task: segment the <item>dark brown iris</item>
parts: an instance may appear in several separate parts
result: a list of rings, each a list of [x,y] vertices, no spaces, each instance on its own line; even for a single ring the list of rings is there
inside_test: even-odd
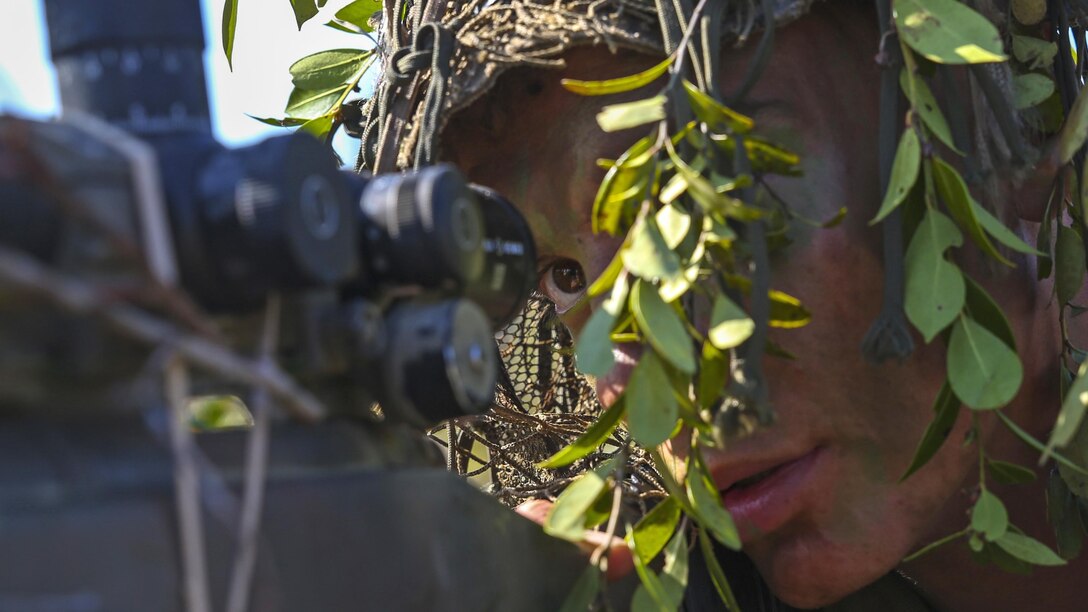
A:
[[[575,294],[582,292],[586,287],[586,281],[583,269],[578,263],[572,260],[561,260],[553,263],[551,272],[553,282],[556,288],[564,293]]]

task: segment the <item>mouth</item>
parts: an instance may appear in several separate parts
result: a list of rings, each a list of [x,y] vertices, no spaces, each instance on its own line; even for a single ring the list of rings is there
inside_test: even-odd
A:
[[[730,512],[741,531],[743,539],[750,540],[779,529],[805,506],[810,495],[817,489],[813,476],[825,453],[823,447],[816,447],[800,455],[783,461],[779,460],[742,465],[732,469],[713,470],[715,481],[718,485],[723,504]]]

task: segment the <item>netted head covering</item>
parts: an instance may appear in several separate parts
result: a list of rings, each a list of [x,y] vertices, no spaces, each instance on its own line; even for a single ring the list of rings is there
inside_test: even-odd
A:
[[[576,46],[597,45],[614,52],[625,49],[660,55],[676,46],[680,24],[670,27],[661,14],[685,15],[691,13],[692,0],[447,0],[386,2],[377,31],[382,72],[376,94],[368,101],[359,131],[364,136],[358,165],[373,171],[388,171],[421,166],[435,161],[436,141],[448,118],[489,91],[503,71],[520,66],[563,67],[562,53]],[[716,14],[716,31],[709,33],[721,43],[743,43],[752,33],[762,28],[764,12],[772,12],[776,26],[786,23],[805,13],[814,0],[709,0],[706,12]]]

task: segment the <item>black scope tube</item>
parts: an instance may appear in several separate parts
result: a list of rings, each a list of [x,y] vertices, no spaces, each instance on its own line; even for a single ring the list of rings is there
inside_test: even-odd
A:
[[[56,67],[62,107],[67,111],[75,110],[100,117],[119,127],[142,136],[196,132],[210,135],[211,127],[202,54],[205,44],[198,0],[44,0],[51,57]]]

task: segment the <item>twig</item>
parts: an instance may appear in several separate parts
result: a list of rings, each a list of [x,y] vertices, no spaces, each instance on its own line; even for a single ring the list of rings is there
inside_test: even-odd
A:
[[[178,522],[184,596],[187,612],[211,612],[201,510],[201,495],[193,441],[186,404],[189,395],[187,369],[185,363],[175,355],[167,363],[164,369],[164,391],[169,408],[170,420],[169,432],[174,465],[175,504]]]
[[[623,483],[624,473],[623,469],[626,461],[626,451],[625,449],[622,459],[618,462],[615,477],[616,481],[613,500],[608,523],[606,529],[606,537],[602,543],[594,550],[590,558],[590,564],[598,567],[603,554],[605,557],[610,550],[612,541],[615,535],[623,497]]]
[[[18,289],[42,295],[72,313],[98,317],[122,334],[154,346],[166,346],[188,361],[227,379],[266,389],[275,398],[295,417],[307,421],[317,421],[325,416],[326,410],[316,398],[302,388],[288,375],[274,365],[266,366],[240,356],[220,344],[184,332],[173,325],[129,305],[104,303],[90,283],[59,274],[21,252],[0,246],[0,281],[11,283]]]
[[[245,477],[238,546],[232,571],[227,603],[227,612],[246,612],[252,585],[253,571],[256,559],[262,507],[267,472],[271,413],[267,388],[253,388],[250,404],[255,423],[248,436],[246,454]],[[259,367],[273,367],[280,323],[281,301],[277,294],[268,299],[265,312],[258,356]]]

